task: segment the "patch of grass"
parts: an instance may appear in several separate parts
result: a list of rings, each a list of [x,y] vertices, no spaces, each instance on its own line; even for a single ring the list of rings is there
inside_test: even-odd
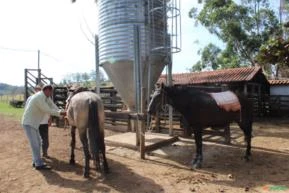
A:
[[[22,115],[24,111],[24,109],[22,108],[15,108],[9,105],[8,103],[0,102],[0,114],[11,117],[12,118],[16,120],[22,121],[21,120]]]

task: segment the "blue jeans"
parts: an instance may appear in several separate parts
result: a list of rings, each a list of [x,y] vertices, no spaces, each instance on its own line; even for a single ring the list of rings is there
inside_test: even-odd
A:
[[[30,145],[32,153],[33,162],[35,165],[36,166],[40,166],[44,164],[43,160],[41,158],[41,139],[38,128],[37,129],[32,127],[33,126],[27,125],[23,125],[23,127],[25,131],[26,135],[28,138]]]
[[[42,143],[42,154],[44,155],[46,154],[47,156],[47,153],[49,145],[49,137],[48,124],[40,124],[39,128],[39,132],[41,137]]]

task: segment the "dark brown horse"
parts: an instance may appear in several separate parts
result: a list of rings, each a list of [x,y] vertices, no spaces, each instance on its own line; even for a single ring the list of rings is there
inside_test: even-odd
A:
[[[75,157],[74,151],[75,147],[75,131],[77,127],[79,135],[82,144],[85,158],[84,177],[89,177],[89,161],[92,156],[97,170],[103,169],[104,173],[109,171],[105,153],[104,132],[104,123],[105,117],[103,104],[101,98],[97,94],[90,91],[86,91],[81,88],[70,94],[67,100],[67,116],[69,123],[71,126],[71,135],[72,139],[71,144],[71,154],[70,165],[75,163],[74,157]]]
[[[252,106],[250,102],[247,98],[240,95],[235,95],[239,103],[240,109],[235,111],[227,111],[219,106],[218,106],[216,101],[213,99],[211,94],[192,88],[188,88],[168,87],[163,85],[156,89],[152,96],[148,109],[148,113],[153,115],[159,110],[162,105],[167,104],[172,106],[181,113],[187,122],[189,126],[187,133],[194,133],[195,142],[196,146],[196,156],[192,163],[192,168],[200,168],[202,163],[203,158],[202,151],[202,132],[204,128],[211,127],[218,127],[228,125],[232,122],[236,122],[243,131],[245,136],[245,139],[247,143],[247,147],[245,157],[246,160],[249,160],[251,153],[251,144],[252,122],[252,118],[253,114],[252,110]]]

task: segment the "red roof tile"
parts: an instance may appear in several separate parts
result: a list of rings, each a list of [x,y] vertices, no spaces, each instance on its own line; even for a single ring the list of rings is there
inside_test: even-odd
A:
[[[179,85],[186,84],[192,84],[213,83],[225,83],[232,82],[249,81],[260,71],[262,71],[260,67],[245,67],[241,68],[234,68],[226,69],[211,71],[201,72],[183,73],[173,74],[173,84]],[[158,81],[159,82],[165,82],[166,80],[166,75],[161,75]]]
[[[289,85],[289,79],[283,79],[277,80],[273,79],[275,80],[268,80],[271,86],[272,85]]]

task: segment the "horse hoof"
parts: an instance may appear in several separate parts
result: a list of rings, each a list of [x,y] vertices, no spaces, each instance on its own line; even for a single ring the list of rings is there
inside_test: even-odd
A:
[[[201,162],[196,161],[192,162],[191,170],[192,168],[193,170],[202,168],[202,166]]]
[[[199,169],[202,168],[201,164],[193,164],[191,168],[193,170]]]
[[[71,165],[75,165],[75,160],[70,160],[69,163]]]
[[[244,158],[247,162],[251,161],[251,156],[244,156]]]
[[[89,173],[85,173],[83,174],[84,178],[89,178]]]
[[[106,167],[105,169],[104,167],[104,172],[107,174],[110,172],[108,167]]]

